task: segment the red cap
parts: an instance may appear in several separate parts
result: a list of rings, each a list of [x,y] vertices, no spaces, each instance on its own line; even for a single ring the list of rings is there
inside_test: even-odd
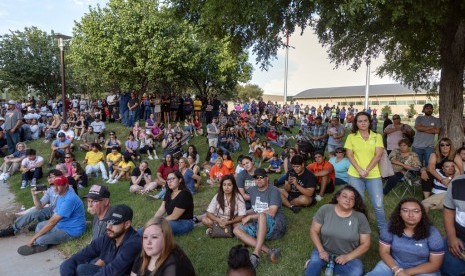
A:
[[[68,184],[68,178],[62,175],[60,176],[55,177],[54,181],[54,185],[60,186],[64,186],[64,185]]]

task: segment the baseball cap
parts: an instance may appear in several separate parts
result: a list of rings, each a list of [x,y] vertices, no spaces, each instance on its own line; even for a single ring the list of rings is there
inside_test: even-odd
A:
[[[265,169],[261,168],[259,168],[255,170],[254,175],[253,177],[256,178],[261,176],[262,177],[267,177],[267,171],[266,173]]]
[[[92,185],[88,193],[84,198],[88,198],[92,199],[99,200],[107,198],[110,198],[110,192],[106,186],[102,185]]]
[[[133,216],[133,211],[129,206],[122,204],[121,205],[117,205],[110,208],[110,209],[107,213],[103,221],[107,222],[107,225],[117,225],[129,220],[132,220]]]
[[[10,105],[16,105],[16,101],[12,100],[9,100],[8,103]]]
[[[0,121],[5,121],[5,118],[4,117],[0,117]]]
[[[54,185],[59,186],[63,186],[67,184],[68,184],[68,179],[64,176],[63,175],[55,177],[54,181]]]
[[[58,137],[65,137],[66,136],[65,133],[61,132],[59,134],[58,132]]]

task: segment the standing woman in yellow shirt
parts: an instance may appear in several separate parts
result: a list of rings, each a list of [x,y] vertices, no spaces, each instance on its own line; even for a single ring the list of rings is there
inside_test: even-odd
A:
[[[354,123],[345,143],[345,147],[347,150],[347,156],[351,164],[348,171],[349,179],[349,184],[355,188],[364,199],[365,190],[367,190],[374,210],[379,230],[387,227],[383,202],[383,187],[380,170],[379,171],[378,163],[381,158],[384,149],[382,137],[381,135],[370,130],[372,120],[371,115],[365,112],[360,112],[355,116]]]
[[[201,111],[202,105],[202,101],[201,101],[199,96],[196,96],[195,100],[194,101],[194,113],[197,118],[201,118]]]

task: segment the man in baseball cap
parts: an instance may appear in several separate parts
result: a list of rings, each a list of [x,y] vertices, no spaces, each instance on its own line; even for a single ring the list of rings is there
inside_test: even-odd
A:
[[[92,241],[106,234],[106,228],[107,224],[104,219],[110,207],[110,192],[106,186],[100,185],[93,185],[90,189],[88,193],[84,198],[87,198],[87,209],[88,213],[94,216],[92,226]]]
[[[141,238],[137,232],[132,226],[133,211],[128,205],[118,205],[111,207],[104,219],[107,223],[106,230],[107,234],[94,240],[89,245],[74,255],[60,265],[60,275],[76,275],[77,270],[86,275],[102,274],[100,275],[129,275],[134,261],[140,254],[142,245]],[[88,262],[97,258],[96,264]]]

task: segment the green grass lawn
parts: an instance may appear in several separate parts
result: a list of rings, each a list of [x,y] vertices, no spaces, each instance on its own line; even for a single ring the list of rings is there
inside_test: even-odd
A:
[[[315,206],[303,209],[299,214],[294,214],[288,208],[284,210],[288,222],[286,235],[282,239],[266,243],[272,247],[278,247],[282,249],[282,259],[276,264],[271,264],[266,258],[262,257],[258,271],[258,275],[302,275],[304,263],[308,259],[313,247],[309,234],[312,218],[320,206],[331,200],[328,195]],[[180,237],[176,237],[176,241],[184,250],[192,261],[198,275],[224,275],[227,268],[227,259],[229,248],[241,242],[237,239],[212,239],[206,236],[204,227],[198,227],[188,234]],[[134,211],[134,218],[133,223],[136,228],[141,227],[154,214],[162,201],[150,200],[145,196],[131,194],[128,190],[129,182],[120,182],[109,186],[111,193],[111,204],[126,204],[132,207]],[[379,260],[378,249],[378,237],[375,216],[368,200],[367,201],[371,228],[373,232],[370,250],[363,258],[366,271],[370,271]],[[218,188],[203,187],[194,197],[195,214],[198,215],[204,212]],[[17,174],[9,178],[9,183],[17,197],[17,201],[22,205],[29,207],[33,205],[29,189],[20,190],[21,177]],[[59,246],[58,249],[69,255],[75,253],[89,243],[91,236],[89,227],[84,236]],[[41,156],[48,160],[50,153],[50,144],[45,144],[41,140],[29,143],[28,148],[35,148]],[[203,163],[208,146],[205,137],[196,137],[190,141],[200,152],[200,158]],[[123,144],[130,129],[118,124],[107,124],[107,133],[111,130],[115,131]],[[385,199],[384,206],[388,217],[399,200],[392,192]],[[443,234],[442,212],[432,211],[429,216]],[[150,167],[152,172],[156,171],[161,162],[160,160],[149,160]],[[81,162],[85,155],[84,151],[75,151],[76,159]],[[102,183],[100,179],[90,178],[90,185]],[[417,189],[415,196],[421,200],[421,190]],[[88,188],[78,192],[81,197],[87,193]],[[243,152],[247,152],[247,145],[243,142],[242,146]],[[232,153],[234,162],[240,153]],[[279,175],[271,175],[270,184]],[[39,183],[45,183],[47,179],[43,178]],[[382,129],[382,120],[380,125],[378,129]],[[91,221],[91,217],[87,216],[88,221]],[[157,151],[160,157],[161,152]]]

